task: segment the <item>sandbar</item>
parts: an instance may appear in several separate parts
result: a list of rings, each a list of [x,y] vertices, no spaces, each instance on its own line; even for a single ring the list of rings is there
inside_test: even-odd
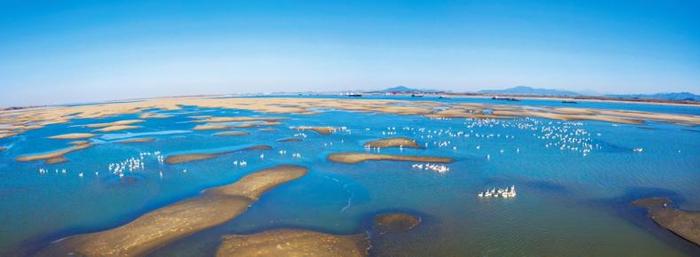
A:
[[[128,130],[140,128],[140,126],[122,125],[115,125],[113,126],[109,126],[98,129],[95,131],[104,132],[110,132]]]
[[[222,130],[229,129],[230,127],[226,125],[218,124],[203,124],[201,125],[197,125],[192,129],[195,130],[201,131],[208,130]]]
[[[46,160],[48,163],[48,160],[53,159],[54,164],[58,159],[56,158],[63,158],[65,154],[80,150],[85,149],[92,145],[88,143],[83,144],[79,144],[75,145],[65,148],[45,153],[31,154],[19,156],[16,160],[22,162],[27,162],[41,160]]]
[[[126,125],[131,125],[144,122],[144,120],[136,119],[132,119],[134,120],[121,120],[112,122],[102,123],[96,123],[84,125],[87,127],[90,128],[102,128],[115,126]]]
[[[647,208],[649,216],[655,223],[688,241],[700,246],[700,212],[696,211],[686,211],[669,207],[670,200],[662,198],[649,198],[647,199],[641,199],[633,202],[634,205]]]
[[[325,233],[306,230],[294,229],[276,229],[248,235],[234,235],[224,236],[222,242],[217,251],[216,257],[256,257],[303,256],[344,257],[359,257],[368,256],[368,251],[370,244],[365,234],[345,235],[336,235]]]
[[[173,116],[171,115],[161,113],[149,112],[145,112],[139,115],[140,120],[141,119],[148,119],[152,118],[157,119],[169,118]]]
[[[235,218],[244,212],[265,192],[281,184],[300,178],[306,174],[307,169],[299,166],[284,165],[262,170],[246,176],[231,184],[206,190],[199,196],[178,202],[147,213],[128,223],[112,229],[69,237],[54,243],[40,252],[38,256],[62,256],[66,255],[89,256],[144,256],[156,249],[202,230],[216,226]]]
[[[89,133],[69,133],[67,134],[57,135],[49,137],[51,139],[84,139],[91,138],[95,136],[95,134]]]
[[[353,164],[362,162],[367,161],[408,161],[421,162],[444,163],[449,163],[453,161],[451,158],[442,157],[422,156],[395,155],[389,154],[378,154],[355,152],[345,152],[341,153],[334,153],[328,156],[328,160],[339,163]]]
[[[377,215],[374,219],[374,229],[381,234],[399,232],[403,232],[411,230],[417,226],[421,223],[420,217],[402,213],[389,213],[385,214]]]
[[[197,161],[206,160],[215,158],[221,155],[233,153],[237,152],[259,150],[268,150],[273,149],[269,146],[265,145],[257,145],[255,146],[247,147],[240,149],[235,150],[225,151],[210,153],[199,153],[181,154],[171,155],[166,158],[165,161],[168,164],[177,164],[190,162]]]
[[[144,143],[151,142],[155,141],[155,138],[147,137],[143,137],[145,138],[136,138],[121,140],[115,142],[118,143],[123,144],[136,143]]]
[[[392,138],[373,140],[364,144],[365,147],[378,148],[398,147],[415,148],[420,148],[416,141],[412,139],[404,137],[398,137]]]

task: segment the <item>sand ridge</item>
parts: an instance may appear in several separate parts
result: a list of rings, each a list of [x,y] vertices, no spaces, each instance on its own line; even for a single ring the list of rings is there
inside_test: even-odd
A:
[[[221,155],[223,155],[238,152],[258,150],[268,150],[273,149],[267,145],[254,145],[256,146],[245,147],[240,149],[223,151],[210,153],[198,153],[176,154],[167,156],[164,162],[171,165],[197,161],[206,160],[215,158]]]
[[[399,155],[387,154],[379,154],[356,152],[344,152],[340,153],[333,153],[328,156],[328,160],[333,162],[349,164],[354,164],[366,161],[407,161],[420,162],[443,163],[449,163],[453,161],[451,158],[442,157],[422,156]]]
[[[199,196],[178,202],[147,213],[128,223],[108,230],[74,236],[56,242],[41,251],[38,255],[43,256],[75,255],[80,256],[144,256],[156,249],[174,241],[202,230],[216,226],[235,218],[244,212],[265,192],[277,186],[302,177],[307,173],[307,169],[301,166],[281,165],[252,173],[231,184],[206,190]]]
[[[65,134],[51,136],[47,138],[54,139],[86,139],[91,138],[95,136],[95,134],[89,133],[69,133]]]
[[[364,144],[364,147],[373,148],[382,148],[397,147],[416,148],[420,148],[416,141],[412,139],[405,137],[397,137],[393,138],[379,139],[371,141]]]
[[[224,236],[222,242],[217,251],[216,257],[256,257],[303,256],[346,257],[359,257],[368,256],[369,242],[367,236],[363,234],[347,235],[336,235],[307,230],[295,229],[280,229],[276,230],[271,230],[249,235],[234,235]]]

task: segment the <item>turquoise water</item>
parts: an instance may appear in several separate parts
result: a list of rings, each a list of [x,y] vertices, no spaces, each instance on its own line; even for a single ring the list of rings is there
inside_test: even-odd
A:
[[[272,228],[291,227],[345,234],[364,232],[373,214],[386,211],[402,211],[422,215],[424,223],[411,232],[374,240],[371,254],[377,256],[692,256],[700,254],[698,248],[657,227],[645,217],[644,211],[630,206],[629,201],[646,196],[669,196],[680,209],[700,210],[700,128],[659,123],[628,125],[589,121],[573,122],[525,118],[512,120],[484,121],[461,119],[433,120],[419,116],[401,116],[376,113],[360,113],[330,110],[314,115],[267,115],[287,118],[271,132],[257,128],[235,129],[250,132],[248,137],[215,137],[216,131],[194,131],[190,115],[236,116],[266,115],[247,111],[188,107],[182,110],[163,112],[175,115],[165,119],[149,119],[138,129],[101,135],[92,139],[96,146],[66,155],[68,163],[46,165],[41,162],[19,163],[14,160],[20,155],[54,150],[68,146],[68,141],[46,139],[53,135],[91,130],[77,125],[135,118],[139,115],[124,115],[102,119],[81,119],[33,130],[12,138],[0,139],[0,145],[9,147],[0,157],[0,255],[27,255],[62,237],[119,226],[149,211],[197,194],[204,188],[230,183],[251,172],[278,164],[299,164],[311,169],[307,176],[269,191],[245,213],[232,221],[181,240],[156,251],[153,256],[199,256],[213,254],[222,234],[250,233]],[[337,164],[326,161],[327,154],[343,151],[364,151],[363,143],[370,140],[404,135],[416,139],[426,149],[382,149],[381,153],[445,156],[456,159],[445,174],[411,168],[411,162],[378,161],[355,164]],[[154,156],[193,152],[212,152],[254,145],[267,144],[274,148],[261,159],[258,151],[227,154],[211,160],[174,165],[163,164]],[[700,115],[700,108],[636,104],[581,102],[572,107],[587,107],[651,111]],[[480,199],[475,195],[486,188],[516,185],[518,197],[514,199]],[[142,157],[145,166],[126,172],[123,178],[109,172],[109,164]],[[325,136],[309,131],[301,134],[290,126],[346,126],[347,130]],[[425,100],[513,104],[489,99],[447,99],[421,98]],[[119,144],[114,141],[145,136],[156,138],[155,142],[136,144]],[[538,106],[571,106],[554,101],[529,101],[514,104]],[[276,142],[294,136],[305,138],[303,142]],[[233,161],[247,160],[247,167],[235,166]],[[302,158],[293,158],[292,153],[300,153]]]

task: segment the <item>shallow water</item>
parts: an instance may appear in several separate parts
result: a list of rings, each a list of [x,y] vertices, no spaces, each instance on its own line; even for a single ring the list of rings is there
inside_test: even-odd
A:
[[[484,121],[461,119],[434,120],[419,116],[327,111],[313,115],[268,115],[287,118],[272,131],[249,128],[234,129],[251,133],[246,137],[213,137],[217,131],[194,131],[191,115],[235,116],[266,115],[249,111],[187,107],[183,110],[164,112],[174,115],[170,118],[146,120],[139,129],[102,134],[92,139],[96,146],[66,155],[70,162],[52,165],[36,162],[22,163],[14,161],[18,156],[54,150],[68,146],[68,140],[55,140],[46,138],[58,134],[91,131],[77,125],[137,118],[138,114],[100,119],[82,119],[33,130],[12,138],[0,139],[0,145],[11,147],[0,155],[0,255],[26,255],[46,246],[52,241],[71,235],[102,230],[123,224],[149,211],[195,195],[205,188],[229,183],[251,172],[278,164],[298,164],[311,169],[307,176],[269,191],[245,213],[232,221],[178,241],[154,252],[154,256],[200,256],[204,253],[213,253],[222,235],[254,232],[272,228],[304,228],[340,234],[362,233],[368,230],[368,222],[374,213],[395,210],[421,215],[424,222],[411,232],[375,239],[370,254],[380,256],[690,256],[700,254],[700,249],[659,228],[645,218],[643,210],[630,206],[629,201],[648,195],[671,197],[679,208],[700,211],[700,129],[661,123],[628,125],[589,121],[569,122],[541,119],[490,120]],[[344,151],[366,151],[362,145],[369,140],[404,135],[417,140],[426,149],[381,149],[382,153],[441,156],[454,158],[446,174],[411,168],[411,162],[378,161],[355,164],[337,164],[326,161],[327,154]],[[209,160],[173,165],[160,162],[156,156],[186,153],[203,153],[240,148],[262,143],[273,147],[261,158],[259,151],[230,153]],[[574,107],[606,108],[691,114],[700,115],[700,108],[637,104],[581,102]],[[569,106],[555,101],[527,100],[514,103],[472,98],[449,99],[421,98],[421,100],[476,102],[538,106]],[[486,188],[511,186],[519,190],[515,199],[480,199],[475,195]],[[144,166],[125,170],[123,178],[108,171],[109,164],[142,157]],[[348,129],[326,136],[311,131],[301,132],[289,128],[296,126],[344,126]],[[145,136],[156,138],[154,142],[118,145],[117,140]],[[295,136],[303,138],[303,142],[280,142],[276,140]],[[247,166],[234,165],[233,161],[247,161]]]

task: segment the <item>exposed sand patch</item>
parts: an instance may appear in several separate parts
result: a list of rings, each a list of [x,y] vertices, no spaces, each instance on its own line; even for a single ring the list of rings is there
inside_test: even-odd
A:
[[[144,256],[156,249],[174,241],[199,231],[219,225],[236,217],[247,210],[263,193],[279,185],[296,179],[305,175],[308,169],[298,166],[278,166],[262,170],[244,177],[236,182],[228,185],[208,189],[200,196],[178,202],[145,214],[130,223],[108,230],[69,237],[63,240],[55,242],[41,252],[39,256],[62,256],[69,254],[80,256]]]
[[[374,219],[374,229],[381,234],[399,232],[403,232],[411,230],[417,226],[421,223],[420,217],[418,217],[402,213],[390,213],[386,214],[377,215]]]
[[[50,165],[52,164],[56,164],[68,162],[68,160],[63,156],[57,156],[59,157],[55,157],[48,159],[45,160],[45,163]]]
[[[110,126],[101,128],[96,130],[96,131],[103,132],[110,132],[128,130],[140,128],[140,126],[122,125],[113,125],[115,126]]]
[[[361,234],[353,235],[336,235],[306,230],[290,229],[279,229],[248,235],[235,235],[225,236],[216,253],[216,257],[257,257],[304,256],[345,257],[361,257],[368,256],[369,242],[365,235]]]
[[[301,126],[292,128],[301,131],[305,131],[310,130],[314,131],[319,134],[324,135],[329,135],[335,132],[337,129],[333,127],[322,127],[305,126]]]
[[[118,143],[123,144],[136,143],[144,143],[151,142],[155,141],[155,138],[147,137],[143,137],[145,138],[136,138],[121,140],[115,142]]]
[[[199,131],[212,130],[222,130],[229,129],[230,127],[226,125],[218,124],[204,124],[202,125],[197,125],[192,129],[195,130]]]
[[[61,159],[58,158],[64,158],[64,155],[76,151],[80,150],[85,149],[92,145],[88,143],[80,144],[57,150],[46,153],[35,154],[31,154],[19,156],[16,160],[22,162],[27,162],[41,160],[46,160],[55,159],[50,162],[55,162]]]
[[[91,128],[103,128],[116,126],[127,125],[131,125],[144,122],[144,120],[136,119],[132,120],[121,120],[112,122],[104,123],[97,123],[85,125],[86,127]]]
[[[214,117],[208,116],[197,120],[196,122],[211,123],[234,122],[244,122],[259,121],[272,122],[276,122],[285,118],[273,117],[249,117],[245,116],[233,117]]]
[[[246,147],[241,149],[226,151],[211,153],[199,153],[170,155],[164,160],[168,164],[177,164],[196,161],[206,160],[215,158],[221,155],[223,155],[237,152],[259,150],[268,150],[273,149],[269,146],[265,145],[255,145],[257,146]]]
[[[0,139],[8,138],[16,135],[16,133],[4,132],[0,132]]]
[[[224,132],[219,132],[214,134],[214,136],[220,136],[224,137],[235,136],[245,136],[249,135],[249,133],[244,131],[226,131]]]
[[[74,145],[80,145],[89,144],[90,142],[91,141],[83,140],[75,140],[77,141],[73,141],[69,142],[69,144]]]
[[[91,138],[95,136],[95,134],[89,133],[69,133],[67,134],[57,135],[49,137],[51,139],[84,139]]]
[[[389,154],[380,154],[347,152],[345,153],[334,153],[328,156],[328,160],[335,162],[341,163],[352,164],[358,163],[366,161],[408,161],[421,162],[444,163],[449,163],[453,161],[451,158],[440,157],[422,156],[393,155]]]
[[[420,148],[415,140],[409,138],[403,137],[398,137],[392,138],[373,140],[364,144],[365,147],[378,148],[398,147],[415,148]]]
[[[139,115],[140,120],[141,119],[158,119],[169,118],[173,116],[171,115],[165,114],[152,112],[145,112]]]
[[[670,200],[662,198],[651,198],[649,199],[643,199],[635,201],[632,203],[638,206],[647,208],[650,218],[660,226],[689,241],[699,246],[700,246],[700,212],[694,211],[685,211],[669,207]]]

